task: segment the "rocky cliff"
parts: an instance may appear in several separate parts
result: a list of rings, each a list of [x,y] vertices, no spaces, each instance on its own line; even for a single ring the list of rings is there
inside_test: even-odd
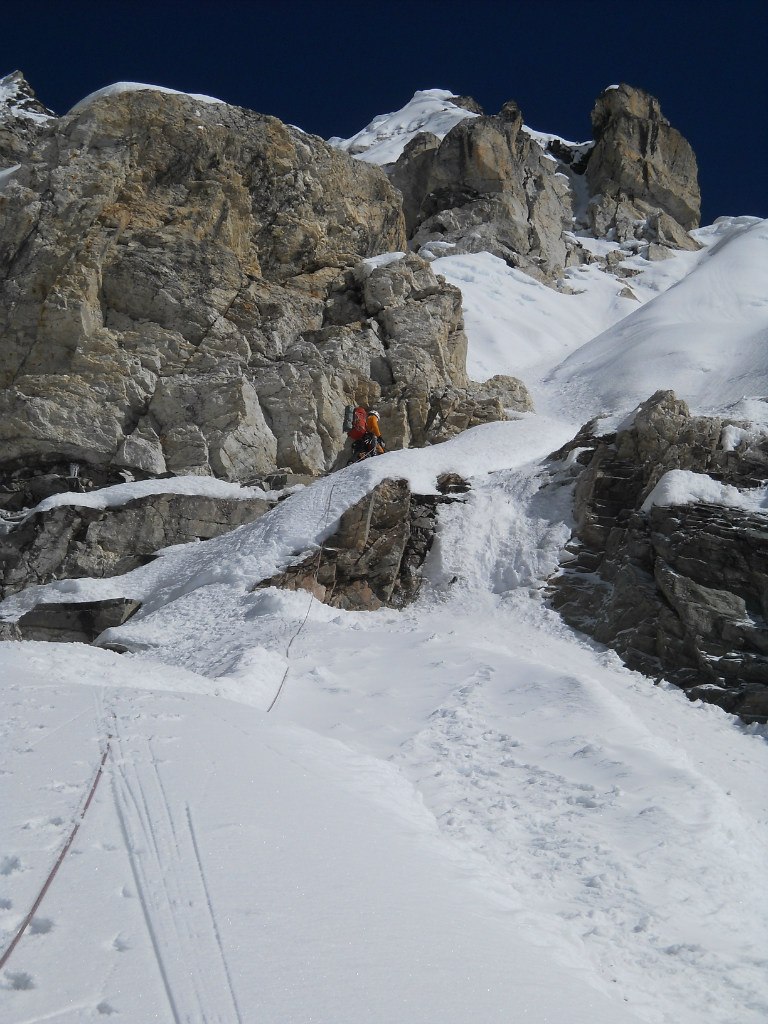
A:
[[[196,97],[144,88],[109,89],[80,104],[65,117],[36,122],[36,145],[4,178],[0,195],[0,346],[0,463],[8,487],[34,465],[48,473],[77,462],[82,480],[110,481],[125,471],[135,475],[204,474],[242,481],[281,469],[317,473],[334,466],[344,445],[340,412],[350,400],[379,403],[391,444],[425,443],[433,420],[431,394],[459,410],[463,425],[505,415],[497,398],[473,394],[466,377],[460,293],[436,278],[426,263],[414,255],[366,264],[366,258],[406,249],[400,197],[380,170],[353,160],[318,139],[263,115]],[[19,119],[9,107],[6,124]]]
[[[646,503],[657,483],[671,470],[686,470],[747,491],[762,484],[768,474],[768,441],[751,439],[743,424],[716,417],[695,417],[672,392],[659,392],[640,407],[631,423],[616,433],[596,437],[591,423],[557,457],[578,451],[574,514],[577,522],[562,572],[551,580],[551,599],[567,622],[615,649],[629,666],[654,677],[663,677],[686,689],[689,696],[715,703],[753,722],[768,719],[768,514],[711,501]]]
[[[696,158],[690,145],[662,114],[658,100],[641,90],[622,85],[603,91],[591,115],[595,142],[586,165],[586,176],[592,198],[588,208],[589,223],[599,236],[612,231],[619,241],[629,237],[643,237],[684,248],[696,247],[685,232],[699,225],[700,203]]]
[[[568,185],[562,175],[553,174],[552,161],[523,128],[522,114],[515,103],[509,102],[498,115],[467,118],[454,127],[440,144],[434,137],[417,136],[391,170],[392,181],[402,190],[413,243],[416,249],[438,242],[452,246],[451,251],[468,252],[489,251],[510,263],[549,279],[562,273],[568,253],[563,233],[572,227],[573,213]]]
[[[480,385],[467,379],[460,293],[437,277],[416,252],[487,250],[551,283],[567,263],[593,258],[574,240],[574,176],[581,175],[593,193],[588,213],[594,230],[624,238],[630,233],[670,245],[693,244],[684,229],[697,221],[696,160],[650,96],[625,86],[604,92],[593,114],[597,141],[588,154],[532,136],[514,102],[489,117],[468,97],[451,97],[447,105],[459,113],[444,138],[419,133],[387,172],[269,117],[204,98],[143,87],[111,87],[56,119],[18,72],[1,82],[0,155],[9,166],[0,176],[0,471],[5,487],[18,495],[31,475],[64,477],[73,465],[85,484],[101,485],[130,475],[205,474],[243,482],[277,471],[323,473],[344,458],[339,410],[350,401],[378,404],[390,446],[430,443],[531,404],[523,383],[507,377]]]

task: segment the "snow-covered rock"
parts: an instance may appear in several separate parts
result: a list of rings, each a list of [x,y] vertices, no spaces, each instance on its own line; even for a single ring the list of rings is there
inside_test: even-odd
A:
[[[21,71],[17,71],[0,78],[0,195],[7,180],[3,172],[25,160],[44,132],[55,120],[54,113],[42,104]]]
[[[616,649],[628,665],[653,676],[663,676],[688,690],[691,697],[713,702],[754,722],[768,718],[768,594],[764,585],[768,569],[768,500],[764,483],[768,473],[768,429],[735,449],[722,441],[727,429],[748,427],[719,417],[692,417],[686,405],[668,391],[652,396],[616,433],[590,439],[586,432],[574,442],[585,468],[578,478],[575,495],[575,529],[564,571],[552,581],[554,601],[566,621]]]
[[[375,117],[370,124],[348,139],[334,137],[329,140],[330,144],[364,161],[384,166],[395,163],[402,154],[407,145],[419,135],[425,133],[433,135],[440,140],[457,124],[466,119],[476,117],[481,111],[477,107],[470,109],[455,102],[462,99],[443,89],[428,89],[416,92],[410,101],[397,111]]]
[[[598,98],[592,117],[596,141],[577,143],[525,126],[516,103],[508,101],[496,117],[486,117],[473,101],[468,112],[457,106],[463,99],[437,89],[420,92],[398,112],[379,116],[351,139],[330,141],[362,160],[382,164],[402,194],[406,225],[413,248],[434,251],[434,246],[451,246],[457,254],[487,251],[549,283],[561,278],[564,266],[587,261],[581,245],[565,235],[572,227],[589,229],[592,235],[619,241],[642,240],[651,245],[650,254],[662,259],[673,248],[697,249],[688,229],[698,225],[699,197],[696,162],[690,146],[662,115],[658,101],[639,89],[624,85],[607,88]]]

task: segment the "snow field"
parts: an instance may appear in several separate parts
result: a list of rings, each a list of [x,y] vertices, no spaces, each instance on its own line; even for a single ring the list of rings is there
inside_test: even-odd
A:
[[[521,377],[532,390],[537,411],[570,416],[581,424],[593,416],[632,408],[661,388],[674,390],[697,412],[709,412],[768,391],[762,354],[768,329],[768,306],[763,285],[768,259],[768,222],[746,217],[724,219],[692,233],[703,249],[697,252],[682,252],[656,264],[628,253],[622,265],[637,275],[621,280],[592,264],[568,269],[566,279],[574,294],[556,292],[488,253],[442,257],[433,261],[433,269],[462,290],[466,331],[470,339],[468,373],[479,381],[499,373]],[[579,238],[588,248],[617,249],[617,244]],[[626,285],[636,298],[620,295]]]
[[[672,389],[697,412],[713,412],[745,397],[759,397],[768,393],[768,370],[765,359],[765,346],[768,335],[768,298],[765,291],[765,269],[768,264],[768,221],[737,217],[729,232],[701,254],[696,266],[682,280],[574,352],[552,374],[551,385],[555,391],[577,387],[590,398],[588,408],[594,413],[630,406],[644,400],[657,388]]]
[[[482,1020],[507,1020],[510,1005],[542,1021],[572,1003],[574,1021],[635,1020],[567,965],[558,968],[560,991],[551,993],[549,955],[520,931],[517,915],[502,897],[478,889],[469,865],[450,848],[397,766],[353,752],[343,744],[226,701],[186,694],[90,687],[64,680],[81,670],[76,658],[64,659],[62,681],[46,686],[49,729],[40,719],[38,678],[19,649],[16,657],[17,730],[38,730],[43,744],[58,735],[57,749],[46,751],[46,763],[70,790],[71,807],[90,767],[73,757],[73,749],[95,758],[106,722],[114,734],[109,773],[46,902],[46,915],[22,941],[0,995],[8,1020],[44,1019],[52,1011],[64,1021],[86,1021],[117,1013],[132,1021],[243,1021],[256,1020],[344,1022],[402,1019],[462,1021],[479,1012]],[[51,821],[49,786],[30,779],[25,801],[27,842],[9,872],[37,882],[65,826],[66,812]],[[151,683],[161,667],[143,664],[144,681]],[[15,923],[14,903],[4,911],[5,924]],[[17,782],[9,771],[0,781],[7,788]],[[67,713],[52,727],[52,709]],[[78,733],[66,716],[75,708]],[[32,894],[15,885],[20,900]]]
[[[437,579],[458,578],[441,598],[426,600],[418,613],[391,616],[380,626],[357,625],[366,635],[347,651],[343,636],[336,635],[319,669],[311,667],[322,631],[301,634],[296,659],[306,650],[307,687],[297,666],[278,713],[325,733],[391,758],[413,782],[444,833],[484,862],[472,868],[479,885],[518,902],[526,931],[541,936],[567,962],[589,964],[608,987],[616,985],[635,1012],[652,1021],[760,1020],[765,1011],[763,938],[747,937],[754,924],[762,936],[765,908],[760,879],[768,842],[764,791],[734,797],[744,765],[738,726],[711,706],[692,708],[679,690],[656,688],[587,641],[574,644],[573,633],[529,595],[532,575],[554,567],[564,487],[555,479],[537,488],[529,471],[506,480],[509,515],[493,519],[484,515],[485,495],[476,493],[477,515],[460,505],[450,508]],[[475,553],[491,548],[498,533],[536,557],[511,578],[491,573]],[[744,736],[753,779],[768,756],[762,740]],[[401,722],[424,724],[408,737]],[[402,642],[390,636],[398,627],[406,632]],[[714,754],[711,762],[701,755],[701,746]]]
[[[130,927],[118,901],[112,931],[91,954],[103,972],[89,1004],[130,1008],[114,953],[141,947],[139,971],[151,972],[155,987],[139,986],[156,1011],[178,1019],[246,1020],[257,1011],[281,1020],[391,1020],[394,1012],[425,1020],[507,1019],[512,1005],[535,1019],[757,1022],[765,1014],[765,901],[761,881],[768,840],[765,794],[743,784],[766,767],[766,744],[712,707],[691,708],[683,696],[624,670],[615,656],[576,638],[539,600],[541,581],[554,569],[567,529],[569,468],[556,473],[535,463],[474,478],[473,492],[447,509],[427,571],[431,584],[417,606],[403,613],[349,614],[307,601],[306,593],[245,592],[222,583],[199,587],[112,634],[140,654],[124,656],[75,645],[56,655],[44,644],[6,645],[5,666],[28,701],[26,735],[37,712],[36,682],[47,668],[65,708],[83,676],[99,682],[88,709],[80,703],[74,720],[104,729],[111,709],[116,715],[111,808],[99,797],[116,863],[129,880],[116,879],[111,891],[138,893],[141,913]],[[11,989],[14,1001],[50,1006],[46,975],[21,966],[34,988]],[[272,715],[263,717],[285,665],[285,650],[308,609],[307,626],[296,636],[285,690]],[[304,520],[309,488],[280,505]],[[563,427],[542,421],[539,446],[547,447]],[[77,776],[87,780],[98,745],[95,734]],[[188,984],[189,964],[212,981],[207,989]],[[251,709],[206,696],[206,689],[251,704]],[[6,855],[32,867],[29,850]],[[269,968],[255,985],[253,963]],[[37,851],[36,879],[49,850]],[[439,448],[410,458],[445,457]],[[509,426],[527,432],[532,416]],[[391,978],[407,979],[391,994]],[[50,796],[31,793],[44,808]]]

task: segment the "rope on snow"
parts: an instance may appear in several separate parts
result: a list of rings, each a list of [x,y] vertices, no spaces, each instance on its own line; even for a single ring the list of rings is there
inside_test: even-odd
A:
[[[93,778],[87,797],[76,819],[72,829],[31,908],[19,927],[9,945],[0,958],[0,970],[4,967],[26,930],[40,906],[77,834],[78,830],[91,803],[102,775],[103,769],[110,752],[112,735],[108,734],[105,748]]]

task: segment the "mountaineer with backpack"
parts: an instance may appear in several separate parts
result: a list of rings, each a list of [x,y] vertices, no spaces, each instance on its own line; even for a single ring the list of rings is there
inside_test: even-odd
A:
[[[374,409],[367,411],[361,406],[346,406],[343,428],[352,442],[352,455],[350,462],[360,461],[383,453],[386,448],[381,434],[378,411]]]

